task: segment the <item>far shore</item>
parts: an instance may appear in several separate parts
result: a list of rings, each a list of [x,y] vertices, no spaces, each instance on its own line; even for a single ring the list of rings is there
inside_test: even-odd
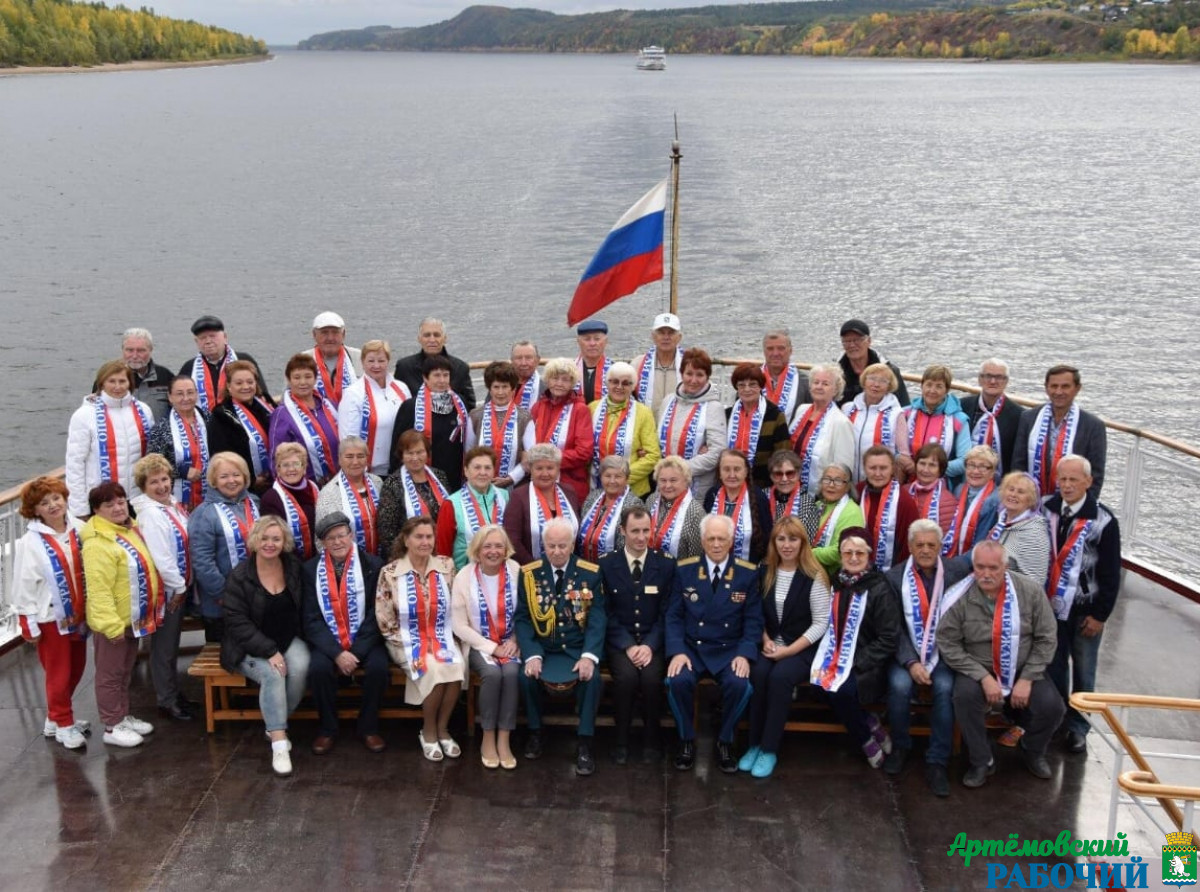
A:
[[[229,57],[225,58],[193,61],[142,60],[123,63],[108,63],[91,66],[68,66],[64,67],[48,66],[0,68],[0,78],[15,76],[53,74],[76,74],[160,70],[165,69],[206,67],[269,61],[275,58],[273,54]]]

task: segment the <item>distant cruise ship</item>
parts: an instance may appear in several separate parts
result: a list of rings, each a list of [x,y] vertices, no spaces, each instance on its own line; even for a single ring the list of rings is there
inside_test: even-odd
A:
[[[665,70],[666,66],[665,57],[665,50],[659,46],[652,45],[642,48],[639,52],[637,59],[637,67],[640,70],[659,71]]]

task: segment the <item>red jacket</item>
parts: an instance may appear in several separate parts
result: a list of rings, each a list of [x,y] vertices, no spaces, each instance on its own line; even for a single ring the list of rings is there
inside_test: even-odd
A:
[[[571,414],[568,427],[562,442],[556,442],[563,455],[560,476],[560,483],[572,493],[580,504],[584,501],[590,489],[589,470],[593,454],[594,441],[591,415],[581,395],[573,392],[560,400],[555,400],[547,389],[535,402],[530,412],[535,427],[538,443],[552,442],[551,435],[565,405],[571,405]]]

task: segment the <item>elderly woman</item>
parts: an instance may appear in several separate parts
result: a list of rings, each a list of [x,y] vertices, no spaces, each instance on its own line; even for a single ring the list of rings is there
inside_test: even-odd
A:
[[[701,496],[715,483],[717,463],[720,451],[726,444],[726,421],[718,396],[710,381],[713,361],[704,350],[693,348],[683,352],[680,369],[681,383],[677,386],[675,395],[668,397],[661,405],[658,429],[659,444],[663,456],[678,455],[687,462],[691,472],[693,493]]]
[[[255,523],[247,539],[248,558],[231,571],[224,593],[223,608],[225,631],[221,644],[221,665],[226,671],[239,673],[259,683],[259,706],[271,744],[272,768],[277,775],[288,776],[292,771],[286,718],[295,710],[306,690],[310,653],[302,635],[303,624],[301,616],[303,587],[302,561],[295,554],[293,534],[283,519],[276,516],[264,516]]]
[[[656,490],[647,501],[646,506],[651,515],[652,529],[650,547],[677,559],[703,555],[700,524],[706,513],[700,500],[694,497],[691,490],[691,472],[688,463],[678,456],[668,456],[660,460],[655,470]]]
[[[910,449],[915,454],[924,444],[935,443],[941,445],[948,458],[948,468],[943,473],[954,486],[963,480],[965,455],[972,445],[969,419],[962,410],[958,397],[949,392],[953,382],[952,370],[947,366],[935,363],[926,368],[921,379],[921,396],[915,398],[905,412]]]
[[[240,456],[253,473],[252,491],[259,495],[271,486],[271,454],[269,432],[271,416],[276,404],[260,388],[256,365],[244,360],[238,360],[226,365],[226,383],[221,395],[221,401],[210,417],[208,428],[208,447],[210,455],[220,452],[232,452]]]
[[[16,543],[9,601],[18,618],[23,639],[37,644],[37,656],[44,670],[47,715],[42,732],[72,750],[84,746],[88,722],[75,720],[71,699],[83,675],[87,663],[84,571],[80,535],[84,524],[67,512],[68,490],[60,479],[43,475],[28,482],[21,489],[19,513],[29,521],[24,535]]]
[[[484,369],[484,382],[488,392],[488,399],[469,413],[470,421],[467,430],[467,450],[478,445],[491,447],[498,457],[495,485],[507,489],[521,482],[526,474],[523,465],[524,453],[536,443],[536,427],[530,423],[530,415],[514,398],[521,384],[519,375],[511,362],[492,362]]]
[[[114,480],[136,496],[137,490],[133,480],[133,465],[145,454],[149,435],[154,424],[150,407],[131,396],[132,371],[120,360],[104,363],[97,372],[98,393],[86,397],[70,419],[65,460],[65,479],[69,494],[69,511],[76,516],[84,519],[89,515],[87,493],[101,483]]]
[[[469,650],[469,669],[480,677],[478,705],[482,736],[480,748],[484,768],[514,770],[517,764],[510,745],[510,735],[516,724],[520,685],[521,661],[513,620],[520,583],[520,565],[512,559],[513,552],[504,528],[487,524],[477,532],[468,546],[469,563],[455,576],[452,588],[454,634]]]
[[[595,562],[605,554],[625,548],[620,521],[623,512],[630,507],[644,507],[642,500],[634,494],[630,485],[630,465],[624,458],[611,454],[600,461],[600,486],[590,493],[581,510],[576,553],[584,559]]]
[[[171,411],[156,423],[150,434],[146,453],[164,456],[174,473],[174,500],[180,503],[186,511],[194,510],[204,499],[206,487],[205,476],[209,459],[208,413],[197,407],[198,392],[194,381],[189,376],[178,376],[171,380],[168,396]]]
[[[405,703],[421,706],[423,719],[419,740],[425,758],[434,762],[461,756],[461,749],[449,734],[448,725],[466,675],[465,662],[453,632],[451,591],[455,573],[454,564],[449,558],[434,554],[436,537],[434,523],[427,515],[407,519],[402,529],[396,547],[398,558],[380,571],[375,607],[379,628],[392,659],[406,671]]]
[[[721,452],[718,467],[719,484],[711,488],[704,498],[704,507],[707,513],[729,516],[735,529],[731,555],[757,563],[766,555],[769,533],[773,526],[771,510],[766,496],[750,479],[750,465],[746,455],[735,449],[726,449]]]
[[[822,469],[836,463],[852,464],[855,458],[854,443],[854,430],[848,419],[838,406],[845,386],[845,377],[840,365],[836,363],[814,365],[809,374],[809,391],[812,402],[802,404],[796,408],[789,431],[793,449],[800,458],[800,485],[815,497],[820,493],[819,479]]]
[[[165,611],[150,641],[150,672],[160,713],[176,721],[191,721],[191,703],[183,696],[178,683],[177,662],[185,602],[190,588],[191,574],[187,534],[188,512],[176,498],[173,478],[175,470],[164,456],[151,452],[134,466],[135,482],[143,494],[132,500],[141,533],[163,582]]]
[[[865,521],[861,508],[855,500],[850,466],[846,464],[834,464],[825,468],[819,480],[820,497],[817,503],[821,513],[817,530],[812,538],[814,553],[831,580],[841,568],[839,546],[840,536],[846,529],[863,526]]]
[[[188,528],[189,550],[194,581],[200,598],[200,608],[208,642],[220,641],[222,631],[221,600],[226,578],[233,567],[247,558],[246,542],[251,529],[260,514],[258,499],[248,492],[249,470],[244,462],[236,453],[215,453],[211,458],[208,471],[209,492],[206,501],[189,517]]]
[[[999,488],[999,507],[995,523],[986,538],[1003,544],[1008,552],[1010,566],[1015,565],[1015,570],[1028,576],[1042,587],[1047,583],[1050,561],[1050,533],[1047,520],[1040,510],[1040,493],[1035,479],[1026,472],[1016,471],[1004,475]]]
[[[611,365],[606,376],[607,396],[590,404],[594,442],[593,463],[593,486],[600,487],[600,466],[603,459],[609,456],[623,457],[629,464],[628,483],[634,494],[644,497],[651,491],[650,478],[654,468],[661,456],[653,413],[648,407],[631,399],[637,373],[629,363],[617,362]]]
[[[561,451],[547,442],[530,447],[526,452],[526,460],[529,466],[529,480],[513,490],[504,510],[503,527],[509,538],[513,554],[519,564],[525,564],[542,557],[542,529],[549,520],[556,517],[565,517],[578,529],[579,505],[571,491],[559,483]]]
[[[420,431],[410,430],[401,435],[397,442],[399,468],[382,483],[377,519],[379,530],[379,558],[388,559],[401,527],[410,516],[430,516],[436,523],[440,507],[450,496],[443,473],[430,466],[427,443]]]
[[[353,435],[342,439],[339,444],[340,471],[320,492],[316,507],[316,521],[331,513],[341,512],[351,519],[353,532],[358,545],[372,555],[379,554],[379,541],[377,517],[382,481],[378,476],[367,472],[370,454],[364,441]]]
[[[906,488],[916,505],[919,517],[931,520],[938,524],[944,535],[948,534],[955,514],[955,501],[950,487],[944,478],[948,464],[947,454],[940,444],[930,442],[919,448],[915,455],[915,476]]]
[[[87,497],[92,516],[81,533],[85,582],[87,624],[94,636],[95,698],[104,728],[103,743],[121,747],[137,747],[155,728],[130,714],[129,689],[140,639],[154,633],[164,607],[163,583],[136,523],[130,518],[124,487],[112,480],[93,488]]]
[[[271,487],[261,496],[260,505],[262,515],[272,515],[284,519],[291,532],[297,557],[303,561],[315,556],[317,552],[314,534],[319,487],[306,475],[308,456],[307,450],[300,444],[286,441],[276,448],[274,457],[275,477]]]
[[[780,410],[764,396],[763,389],[766,383],[766,377],[760,366],[754,363],[741,363],[735,368],[730,378],[738,399],[734,406],[727,410],[727,447],[745,454],[753,470],[753,481],[756,486],[765,489],[770,485],[769,458],[777,450],[791,447],[786,419]],[[765,554],[765,532],[763,550]]]
[[[813,553],[806,530],[798,517],[786,516],[778,521],[772,533],[761,581],[761,595],[764,623],[760,656],[751,669],[752,698],[749,709],[749,748],[737,766],[757,778],[767,778],[774,770],[795,687],[808,682],[815,646],[823,637],[828,626],[830,595],[827,576]]]
[[[964,463],[966,480],[958,489],[955,513],[942,549],[947,558],[968,553],[975,543],[985,538],[994,525],[998,506],[998,498],[994,494],[996,488],[995,475],[999,462],[999,456],[990,446],[978,445],[967,452]]]
[[[832,581],[828,625],[813,656],[810,683],[827,700],[855,743],[860,746],[871,767],[878,768],[891,748],[890,738],[877,717],[865,709],[863,705],[881,702],[887,693],[889,665],[894,656],[901,623],[898,604],[883,574],[872,568],[872,553],[867,529],[849,528],[843,532],[839,547],[842,568]]]
[[[815,535],[821,512],[807,488],[801,485],[802,460],[798,454],[789,450],[778,450],[771,455],[769,467],[772,484],[767,493],[771,519],[775,523],[785,516],[795,516],[801,520],[809,537]]]
[[[316,361],[309,352],[292,355],[284,369],[288,384],[281,405],[272,413],[269,432],[272,451],[282,442],[299,442],[307,450],[309,458],[306,474],[320,487],[336,474],[339,466],[337,448],[339,436],[336,407],[316,390],[317,374]]]
[[[577,503],[586,498],[590,489],[588,477],[594,444],[591,415],[581,395],[574,390],[578,380],[578,370],[573,360],[562,358],[549,360],[542,374],[547,388],[535,402],[530,412],[535,428],[536,443],[551,443],[562,452],[560,479],[563,486],[575,496]]]
[[[452,555],[456,570],[462,568],[468,562],[466,547],[473,536],[483,526],[489,524],[502,524],[509,493],[494,486],[495,466],[495,455],[489,447],[477,446],[467,452],[465,458],[466,480],[461,489],[451,495],[438,515],[436,526],[437,552],[443,555]]]
[[[461,486],[464,461],[464,444],[469,421],[467,408],[460,396],[451,389],[452,365],[444,354],[425,355],[423,362],[423,382],[413,397],[402,405],[397,415],[393,431],[391,472],[399,469],[397,442],[402,433],[414,429],[424,436],[432,458],[429,464],[442,472],[450,491],[456,490]]]
[[[374,339],[366,342],[361,349],[362,376],[344,391],[338,407],[338,429],[342,436],[357,436],[367,444],[370,472],[382,476],[388,472],[394,424],[401,405],[413,396],[407,386],[390,375],[390,347],[386,341]]]
[[[901,477],[911,471],[913,466],[903,408],[895,395],[900,381],[890,367],[881,362],[867,365],[860,378],[864,390],[842,408],[852,426],[854,435],[854,483],[864,477],[863,454],[872,446],[883,445],[897,457]]]

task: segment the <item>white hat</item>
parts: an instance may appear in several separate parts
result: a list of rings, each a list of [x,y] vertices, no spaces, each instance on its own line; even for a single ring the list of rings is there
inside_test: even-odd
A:
[[[327,311],[321,313],[314,318],[312,325],[312,329],[331,328],[345,329],[345,323],[341,316],[333,312]]]
[[[655,317],[652,327],[652,331],[661,328],[669,328],[677,331],[681,331],[681,322],[677,315],[670,313],[661,313]]]

